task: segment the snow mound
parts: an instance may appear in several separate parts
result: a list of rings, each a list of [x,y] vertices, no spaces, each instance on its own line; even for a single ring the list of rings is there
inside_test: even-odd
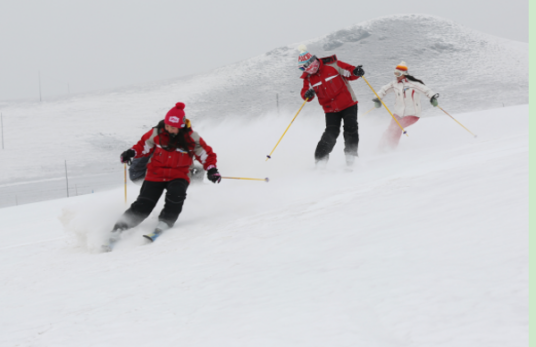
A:
[[[398,15],[371,20],[306,42],[309,52],[320,57],[336,54],[339,59],[354,65],[362,64],[366,72],[365,76],[376,89],[392,80],[394,67],[401,61],[407,61],[410,73],[421,79],[435,91],[440,92],[442,104],[454,113],[528,103],[528,44],[506,40],[480,33],[450,21],[436,17],[421,15]],[[213,86],[217,91],[206,93],[217,98],[214,106],[238,104],[246,108],[250,99],[251,116],[275,107],[275,93],[279,94],[280,105],[290,106],[300,102],[295,98],[301,87],[300,72],[297,68],[297,43],[270,51],[264,55],[210,72],[223,77],[221,83]],[[361,107],[370,108],[373,95],[368,86],[361,80],[352,83]],[[214,110],[208,114],[223,114]],[[209,74],[202,76],[208,78]]]

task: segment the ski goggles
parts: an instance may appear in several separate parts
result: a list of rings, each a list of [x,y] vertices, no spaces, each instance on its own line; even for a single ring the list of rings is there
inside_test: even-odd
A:
[[[403,76],[401,75],[405,75],[408,74],[404,71],[399,70],[395,70],[394,73],[395,76],[398,77]]]
[[[305,71],[309,66],[317,60],[316,56],[312,56],[307,62],[299,67],[299,68],[301,71]]]
[[[310,64],[307,68],[305,68],[304,72],[308,74],[315,74],[318,70],[320,66],[320,62],[317,60],[316,60]]]

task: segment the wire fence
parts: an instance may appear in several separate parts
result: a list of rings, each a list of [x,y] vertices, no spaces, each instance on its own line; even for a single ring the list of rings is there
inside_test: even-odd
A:
[[[61,177],[37,181],[19,182],[11,184],[0,185],[0,208],[25,204],[37,202],[84,195],[121,187],[124,183],[124,178],[122,169],[115,172],[100,174],[68,177],[67,181],[65,177]]]

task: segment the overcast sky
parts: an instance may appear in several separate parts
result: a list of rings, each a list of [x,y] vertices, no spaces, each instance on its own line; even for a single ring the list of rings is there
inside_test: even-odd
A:
[[[262,1],[234,0],[221,1],[135,0],[0,0],[0,101],[25,98],[39,100],[39,70],[43,100],[57,96],[118,87],[173,78],[202,72],[261,54],[278,47],[321,36],[354,24],[385,15],[419,13],[434,15],[449,19],[482,32],[517,41],[528,42],[528,0],[452,0],[446,1],[424,0],[401,0],[369,1],[345,0],[266,0]]]

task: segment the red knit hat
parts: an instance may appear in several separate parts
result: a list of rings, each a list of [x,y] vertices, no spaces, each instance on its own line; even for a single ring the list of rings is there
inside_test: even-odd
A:
[[[183,128],[185,125],[185,111],[184,113],[185,104],[181,102],[179,102],[167,113],[164,121],[166,125],[167,125],[178,128]]]
[[[307,65],[316,58],[308,52],[306,46],[302,44],[298,48],[298,49],[300,53],[298,57],[298,67],[301,68],[305,69],[305,65]]]

